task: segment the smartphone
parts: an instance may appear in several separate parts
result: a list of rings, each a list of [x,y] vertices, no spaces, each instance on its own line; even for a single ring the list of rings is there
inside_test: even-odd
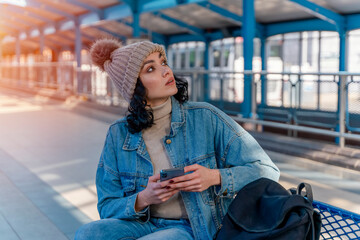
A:
[[[160,181],[164,181],[169,179],[184,175],[184,169],[182,168],[173,168],[171,169],[164,169],[160,171]]]

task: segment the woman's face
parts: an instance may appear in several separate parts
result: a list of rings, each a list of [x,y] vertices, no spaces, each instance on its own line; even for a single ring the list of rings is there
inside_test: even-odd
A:
[[[145,59],[139,75],[140,79],[146,90],[146,99],[149,105],[153,107],[160,105],[166,101],[169,97],[175,95],[178,91],[172,70],[171,70],[166,61],[164,57],[158,52],[154,52]]]

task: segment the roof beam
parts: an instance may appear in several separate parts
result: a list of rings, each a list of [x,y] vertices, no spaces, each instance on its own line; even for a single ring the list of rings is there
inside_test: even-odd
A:
[[[74,20],[75,16],[63,11],[59,10],[55,8],[40,2],[37,2],[37,0],[27,0],[27,6],[36,8],[43,9],[48,11],[62,16],[69,19]]]
[[[359,29],[360,27],[360,14],[353,14],[346,16],[347,30],[350,31],[350,30]]]
[[[96,38],[83,32],[82,31],[82,35],[81,33],[82,37],[86,38],[91,41],[95,41],[96,39]]]
[[[103,32],[105,32],[117,38],[122,40],[123,41],[127,40],[126,39],[126,37],[124,36],[111,31],[103,27],[99,26],[91,26],[94,28],[99,30]]]
[[[203,2],[198,2],[197,5],[209,9],[209,10],[218,14],[225,18],[229,21],[233,23],[238,25],[242,25],[243,21],[243,17],[232,12],[226,9],[216,5],[210,2],[206,1],[201,1]],[[258,34],[256,35],[262,35],[264,28],[264,27],[262,24],[258,23],[256,23],[256,29]]]
[[[335,12],[307,0],[290,0],[290,1],[295,3],[302,7],[308,12],[313,15],[319,18],[337,26],[338,30],[339,31],[343,29],[345,24],[345,17]]]
[[[104,17],[104,11],[101,9],[90,5],[83,2],[81,2],[77,0],[65,0],[66,3],[72,4],[83,8],[91,12],[95,12],[99,17],[101,19],[105,18]]]
[[[218,14],[232,22],[238,25],[242,25],[243,20],[242,17],[224,8],[218,6],[210,2],[205,1],[197,3],[197,5],[198,5],[205,8],[209,9],[209,10]]]
[[[13,16],[12,14],[11,16],[11,13],[4,11],[3,12],[1,8],[0,11],[1,15],[6,17],[9,21],[8,21],[6,22],[13,22],[14,24],[19,23],[17,24],[25,25],[27,27],[37,27],[37,25],[32,23],[28,21],[23,20]]]
[[[308,19],[306,20],[302,20],[287,22],[274,23],[265,25],[265,37],[273,36],[274,35],[293,32],[310,31],[337,31],[336,26],[328,22],[324,21],[320,19]]]
[[[16,14],[17,14],[30,17],[31,18],[38,19],[36,20],[42,21],[46,23],[55,24],[55,23],[52,19],[46,18],[42,16],[38,15],[26,10],[26,9],[18,7],[12,5],[8,5],[2,9],[7,10],[8,10]]]
[[[152,13],[154,14],[154,15],[168,21],[173,23],[181,27],[186,29],[191,33],[197,35],[204,35],[204,31],[201,29],[188,24],[184,22],[169,16],[163,13],[156,11]]]
[[[166,37],[163,35],[159,33],[150,31],[150,30],[140,27],[140,31],[146,34],[147,34],[151,33],[152,37],[158,39],[156,40],[160,40],[164,43],[165,43]],[[120,23],[121,23],[127,26],[132,27],[133,25],[129,22],[123,19],[119,19],[119,20],[116,21]]]

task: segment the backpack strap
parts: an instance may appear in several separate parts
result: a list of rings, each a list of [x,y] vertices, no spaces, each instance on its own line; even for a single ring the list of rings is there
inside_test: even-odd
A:
[[[313,203],[313,199],[312,188],[310,184],[306,183],[300,183],[298,186],[297,190],[297,194],[302,196],[308,199],[308,200],[311,204]],[[303,196],[303,190],[305,187],[305,193]]]

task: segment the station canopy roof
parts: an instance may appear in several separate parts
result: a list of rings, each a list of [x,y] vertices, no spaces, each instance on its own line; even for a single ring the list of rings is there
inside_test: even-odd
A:
[[[16,44],[16,38],[20,38],[21,53],[38,52],[41,44],[55,50],[74,50],[76,39],[76,26],[80,27],[82,46],[88,46],[98,38],[113,37],[126,41],[133,38],[133,23],[139,22],[139,38],[146,38],[165,45],[185,41],[200,41],[220,39],[232,36],[241,36],[241,30],[244,23],[243,2],[247,0],[121,0],[13,0],[0,0],[0,39],[2,39],[2,54],[15,54]],[[254,0],[256,27],[256,35],[263,38],[280,33],[300,31],[335,31],[342,33],[355,29],[360,28],[360,0]]]

